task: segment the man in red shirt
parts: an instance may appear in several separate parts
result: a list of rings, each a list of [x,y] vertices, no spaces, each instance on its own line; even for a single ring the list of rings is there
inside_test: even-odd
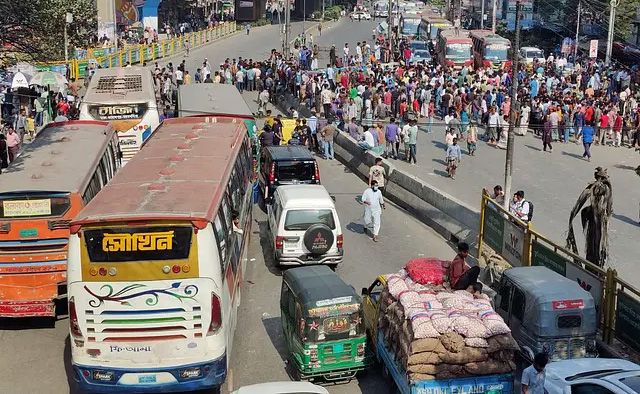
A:
[[[469,245],[463,242],[458,244],[458,253],[450,265],[449,280],[451,288],[455,290],[466,290],[471,285],[476,284],[480,269],[478,266],[471,267],[467,266],[465,259],[469,254]]]
[[[588,106],[585,112],[585,116],[584,118],[586,122],[591,122],[591,121],[593,118],[594,113],[594,109],[592,105]]]

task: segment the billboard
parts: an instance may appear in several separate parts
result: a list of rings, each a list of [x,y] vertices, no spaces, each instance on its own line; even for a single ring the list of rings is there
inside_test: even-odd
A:
[[[522,17],[520,22],[522,30],[528,30],[533,28],[533,0],[520,0],[521,6],[521,13]],[[507,22],[507,30],[511,31],[516,29],[515,28],[516,0],[506,0],[503,8],[505,21]]]

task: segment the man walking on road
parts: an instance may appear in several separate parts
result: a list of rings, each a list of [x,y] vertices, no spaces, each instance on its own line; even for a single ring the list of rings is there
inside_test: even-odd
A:
[[[376,182],[378,184],[378,188],[381,192],[384,190],[385,182],[385,178],[386,174],[385,169],[382,165],[382,158],[375,158],[375,164],[370,168],[369,175],[369,187],[372,187],[372,182]]]
[[[362,197],[362,201],[365,205],[364,216],[364,232],[370,231],[372,233],[374,242],[378,242],[378,237],[380,226],[380,222],[382,210],[386,208],[380,189],[379,191],[377,181],[373,180],[371,183],[371,187],[366,189],[363,193]]]
[[[523,370],[521,381],[521,389],[522,394],[543,394],[547,392],[544,387],[546,376],[545,368],[548,362],[548,355],[543,353],[539,353],[535,356],[533,365],[530,366]]]

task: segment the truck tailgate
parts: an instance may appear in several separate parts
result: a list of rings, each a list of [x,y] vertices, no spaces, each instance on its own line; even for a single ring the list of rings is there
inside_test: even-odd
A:
[[[415,382],[413,384],[408,381],[406,372],[402,366],[396,362],[394,355],[386,348],[384,338],[381,331],[379,331],[376,343],[376,352],[379,359],[387,368],[391,376],[402,394],[513,394],[514,384],[514,379],[513,374],[485,375],[473,377],[462,378],[443,380],[427,380]]]

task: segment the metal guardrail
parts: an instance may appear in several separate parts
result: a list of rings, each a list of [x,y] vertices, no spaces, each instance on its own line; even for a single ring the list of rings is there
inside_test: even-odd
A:
[[[525,223],[510,213],[497,202],[489,197],[483,190],[482,195],[478,249],[478,259],[481,255],[483,243],[490,247],[512,265],[519,266],[542,265],[572,280],[576,280],[582,288],[591,293],[596,303],[598,314],[597,322],[604,342],[610,345],[615,338],[636,351],[640,352],[640,290],[618,276],[615,269],[600,267],[552,241],[532,228],[532,222]]]
[[[181,37],[150,44],[130,45],[119,51],[100,57],[81,60],[59,61],[36,65],[37,71],[42,71],[49,70],[59,72],[64,74],[68,66],[70,73],[70,77],[78,79],[84,78],[85,69],[91,69],[99,65],[104,68],[111,67],[118,67],[123,66],[129,63],[133,65],[153,61],[180,53],[185,50],[185,43],[189,42],[191,48],[195,48],[205,44],[230,35],[236,32],[236,22],[224,23],[216,27],[192,33],[186,34]]]

